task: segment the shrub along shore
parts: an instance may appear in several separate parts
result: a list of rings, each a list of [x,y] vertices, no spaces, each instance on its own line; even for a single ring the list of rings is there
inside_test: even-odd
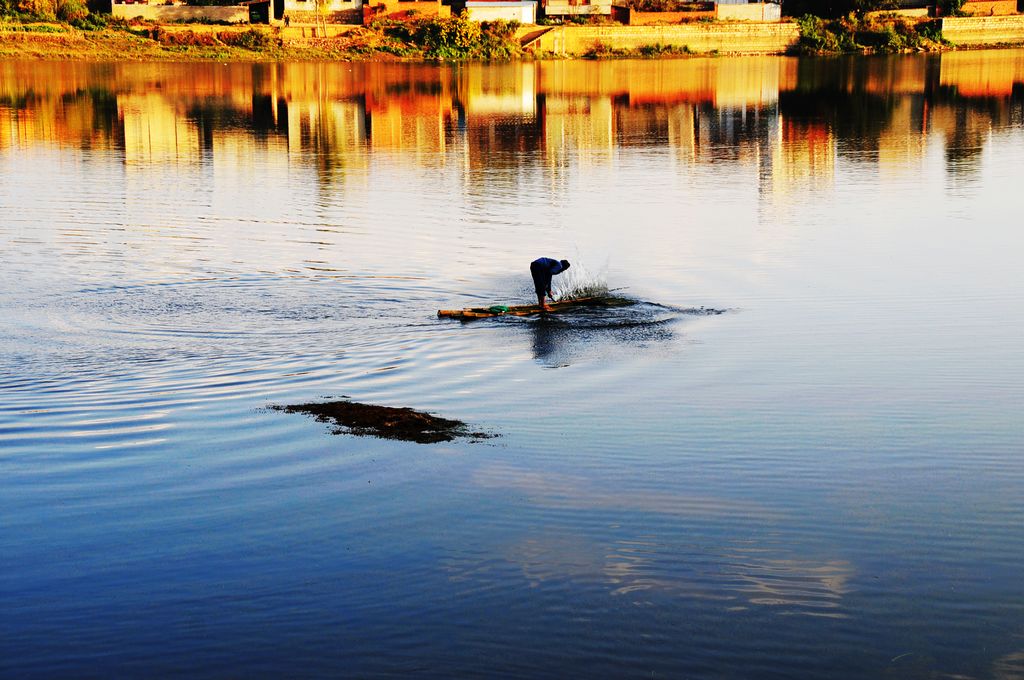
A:
[[[479,23],[457,18],[435,18],[406,22],[386,22],[367,27],[354,26],[336,37],[287,39],[279,28],[265,25],[216,25],[201,23],[173,24],[112,20],[99,15],[90,22],[31,21],[0,23],[0,58],[15,58],[121,60],[216,60],[227,61],[326,60],[503,60],[522,58],[525,54],[516,35],[518,23],[504,21]]]
[[[615,25],[602,25],[602,35],[611,37],[575,54],[559,55],[526,49],[521,44],[522,29],[517,22],[499,21],[477,23],[461,17],[434,17],[400,21],[378,21],[366,27],[354,26],[334,38],[288,38],[288,31],[266,25],[159,24],[138,20],[130,22],[90,13],[75,0],[58,0],[65,3],[43,22],[28,14],[0,21],[0,58],[111,60],[244,61],[323,60],[365,60],[384,61],[407,60],[509,60],[573,56],[585,58],[654,58],[679,57],[694,54],[686,45],[663,45],[656,40],[627,48],[615,47]],[[941,20],[915,21],[893,15],[849,15],[827,20],[808,14],[796,20],[801,38],[787,52],[801,54],[875,53],[945,50],[955,47],[942,38]],[[621,32],[636,31],[639,27],[624,27]],[[559,30],[572,31],[578,27],[566,26]]]

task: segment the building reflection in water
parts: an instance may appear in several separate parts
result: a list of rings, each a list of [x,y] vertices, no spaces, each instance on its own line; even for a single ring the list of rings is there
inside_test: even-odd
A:
[[[610,164],[626,149],[648,149],[669,154],[678,169],[695,164],[736,164],[754,169],[762,198],[781,198],[796,190],[832,182],[838,161],[876,164],[882,173],[896,175],[919,166],[931,141],[943,144],[947,177],[971,177],[994,129],[1023,123],[1024,51],[1008,50],[869,59],[823,60],[770,57],[619,62],[532,62],[519,64],[442,66],[406,64],[164,64],[2,63],[0,71],[0,149],[23,152],[48,147],[118,151],[130,172],[202,165],[246,172],[253,162],[310,167],[326,189],[364,175],[373,157],[421,169],[447,168],[462,174],[467,193],[490,181],[517,181],[526,172],[557,179],[570,170]]]

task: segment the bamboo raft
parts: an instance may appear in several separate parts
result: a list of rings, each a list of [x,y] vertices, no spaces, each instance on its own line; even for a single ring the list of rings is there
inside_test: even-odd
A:
[[[500,316],[527,316],[541,314],[541,306],[535,305],[516,305],[512,306],[496,305],[488,307],[479,307],[450,310],[438,310],[437,317],[463,319],[489,318]],[[591,296],[557,301],[548,304],[548,313],[555,313],[564,312],[581,307],[606,306],[621,306],[631,304],[630,300],[620,298],[604,296]]]

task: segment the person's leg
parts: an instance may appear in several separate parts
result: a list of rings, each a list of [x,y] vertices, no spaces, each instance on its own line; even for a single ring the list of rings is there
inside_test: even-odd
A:
[[[531,263],[531,274],[535,287],[535,291],[538,298],[538,305],[542,310],[546,310],[547,306],[545,301],[546,291],[549,286],[550,282],[547,278],[543,267],[535,263]]]

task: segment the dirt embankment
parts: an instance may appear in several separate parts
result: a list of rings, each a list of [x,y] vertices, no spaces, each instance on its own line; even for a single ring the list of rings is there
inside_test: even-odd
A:
[[[113,61],[221,61],[244,62],[292,60],[347,60],[365,58],[372,52],[372,42],[358,26],[345,36],[329,39],[283,39],[276,29],[266,27],[202,25],[198,24],[160,26],[156,25],[134,26],[129,29],[108,29],[84,31],[60,24],[40,24],[26,26],[0,27],[0,58]],[[382,58],[394,58],[385,54]]]

